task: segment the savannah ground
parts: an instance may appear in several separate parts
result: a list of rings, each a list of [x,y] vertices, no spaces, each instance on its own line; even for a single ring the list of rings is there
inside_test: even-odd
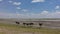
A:
[[[8,24],[0,23],[0,34],[60,34],[60,29],[56,29],[44,28],[35,28],[22,26],[13,24]]]

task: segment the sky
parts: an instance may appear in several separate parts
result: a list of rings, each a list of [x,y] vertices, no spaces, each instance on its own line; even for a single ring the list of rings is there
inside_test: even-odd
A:
[[[60,0],[0,0],[0,18],[60,18]]]

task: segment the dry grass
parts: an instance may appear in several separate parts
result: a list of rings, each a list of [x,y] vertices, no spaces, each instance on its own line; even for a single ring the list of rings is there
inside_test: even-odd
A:
[[[60,29],[54,29],[42,28],[34,28],[21,26],[17,25],[5,24],[0,23],[0,34],[60,34]]]

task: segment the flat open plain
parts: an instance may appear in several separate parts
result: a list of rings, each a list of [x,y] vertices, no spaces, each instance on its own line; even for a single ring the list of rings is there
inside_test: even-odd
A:
[[[20,20],[17,21],[21,24],[18,25],[14,22],[18,20],[5,19],[4,20],[0,20],[0,34],[60,34],[60,20],[39,20],[41,21],[35,20],[29,20],[28,21],[26,20],[27,21],[22,20],[24,21]],[[23,25],[23,21],[25,23],[31,23],[31,22],[35,24],[31,26],[33,27],[27,26],[27,27]],[[40,28],[41,27],[37,24],[42,23],[43,23],[42,27]]]

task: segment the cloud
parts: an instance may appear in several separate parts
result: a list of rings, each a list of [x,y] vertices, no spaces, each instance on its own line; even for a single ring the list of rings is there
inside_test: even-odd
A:
[[[21,17],[30,18],[60,18],[60,12],[59,11],[53,12],[45,11],[43,11],[40,13],[35,14],[37,13],[31,13],[23,14],[23,16]]]
[[[30,10],[24,9],[20,10],[24,12],[26,12]]]
[[[59,9],[60,7],[58,4],[55,8],[55,9]]]
[[[20,2],[8,1],[10,3],[17,6],[21,5],[21,2]]]
[[[18,6],[21,5],[21,2],[13,2],[13,6],[14,5]]]
[[[32,3],[39,2],[45,2],[45,0],[32,0]]]
[[[40,17],[43,18],[60,18],[60,11],[52,12],[47,11],[49,12],[43,12],[45,11],[41,12],[44,14],[40,14]]]
[[[15,6],[19,6],[15,8],[18,9],[18,10],[22,8],[18,7],[21,5],[21,2],[20,2],[8,1],[10,3]]]
[[[1,12],[0,13],[0,18],[15,18],[16,16],[17,15],[13,13]]]
[[[8,1],[9,3],[13,3],[13,1]]]
[[[17,10],[22,9],[20,7],[16,7],[16,9],[19,9]]]
[[[4,0],[0,0],[0,2],[2,1]]]
[[[21,14],[20,13],[18,17],[23,18],[60,18],[60,12],[59,11],[53,12],[45,11],[40,12],[42,13],[36,13],[38,14],[35,13],[31,13]]]
[[[24,13],[20,14],[19,12],[13,13],[0,12],[0,18],[60,18],[60,11],[52,12],[47,11],[43,11],[40,13]]]
[[[46,11],[41,12],[42,15],[46,15],[50,12]]]

